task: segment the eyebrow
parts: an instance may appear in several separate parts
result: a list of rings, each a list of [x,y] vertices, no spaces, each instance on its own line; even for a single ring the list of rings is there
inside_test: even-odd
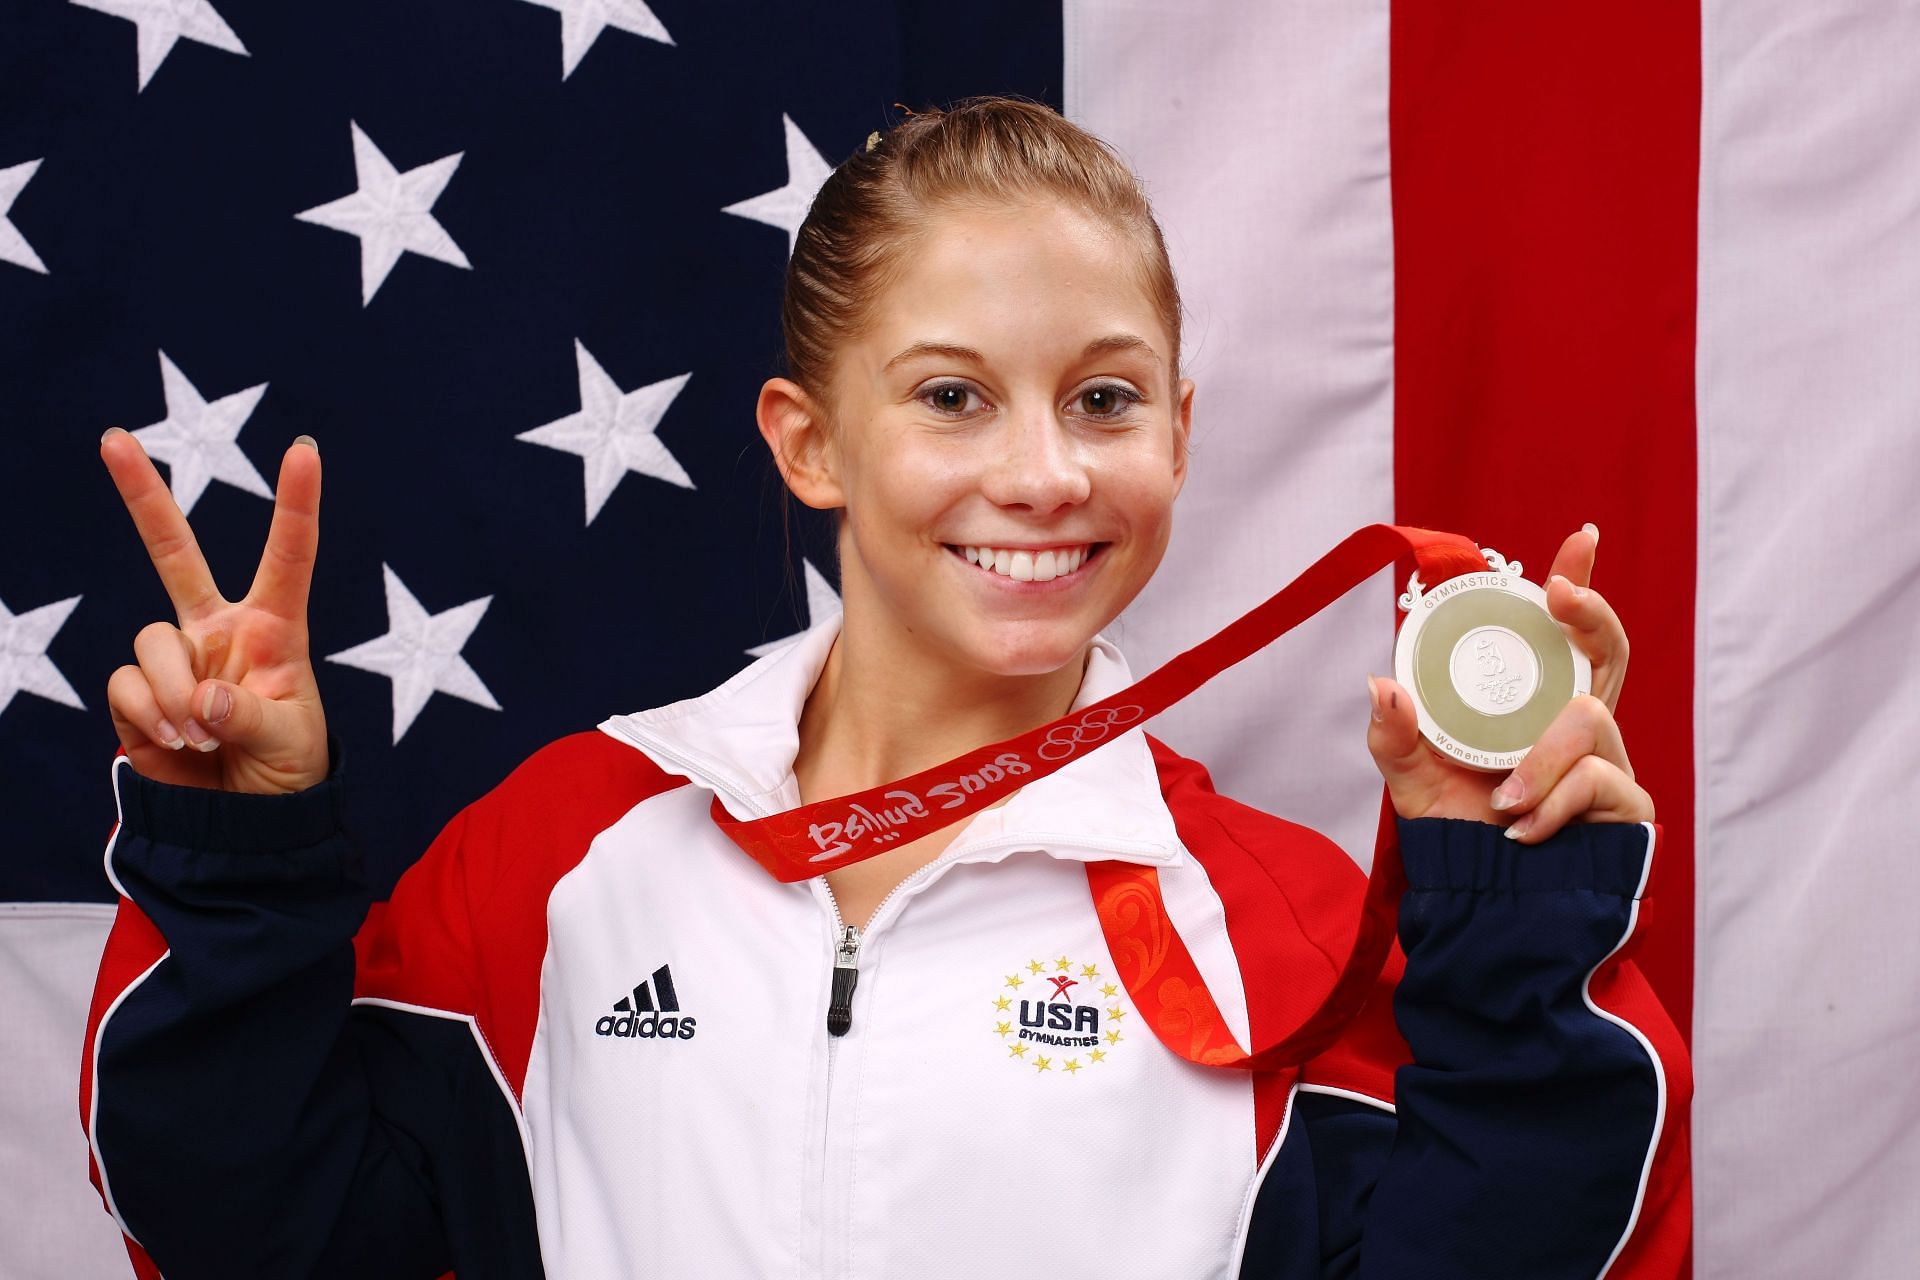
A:
[[[891,358],[883,368],[882,373],[910,360],[925,356],[939,356],[959,361],[980,364],[986,363],[986,358],[976,350],[955,344],[926,341],[920,341],[910,345]],[[1101,354],[1138,351],[1157,361],[1158,357],[1153,347],[1142,338],[1131,334],[1117,333],[1097,338],[1088,344],[1082,354],[1083,359]]]
[[[883,367],[882,372],[886,372],[907,361],[925,356],[940,356],[964,362],[985,364],[985,357],[976,350],[953,344],[925,341],[920,341],[912,344],[895,355]]]

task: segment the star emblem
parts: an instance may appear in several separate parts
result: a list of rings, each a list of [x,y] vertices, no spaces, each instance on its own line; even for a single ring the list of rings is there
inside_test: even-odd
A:
[[[1114,997],[1118,991],[1117,985],[1109,983],[1104,985],[1100,988],[1104,996],[1108,998]]]
[[[1117,1006],[1106,1009],[1108,1017],[1115,1020],[1119,1020],[1125,1016],[1125,1010]]]
[[[0,169],[0,262],[9,262],[47,275],[47,268],[20,232],[7,217],[12,206],[24,187],[33,177],[42,163],[41,158]]]
[[[674,43],[663,25],[642,0],[525,0],[529,3],[559,12],[562,25],[563,80],[569,77],[604,29],[611,27],[669,45]]]
[[[584,458],[585,523],[590,526],[626,473],[637,472],[690,490],[696,486],[655,433],[663,416],[691,377],[690,372],[623,392],[578,339],[574,340],[581,411],[516,435],[516,439]]]
[[[1102,1049],[1096,1048],[1090,1051],[1089,1056],[1090,1061],[1096,1063],[1103,1061],[1106,1055],[1106,1051]]]
[[[1028,967],[1031,974],[1038,975],[1042,973],[1045,967],[1043,963],[1036,960],[1029,962]]]
[[[1081,974],[1082,978],[1087,979],[1093,979],[1099,976],[1097,965],[1092,964],[1082,965]]]
[[[1077,1059],[1068,1059],[1063,1064],[1063,1069],[1071,1074],[1077,1073],[1081,1069],[1081,1065]]]
[[[1008,988],[1015,989],[1019,988],[1022,984],[1022,980],[1017,973],[1008,976],[1005,984]]]
[[[1002,996],[995,999],[994,1003],[996,1011],[1006,1011],[1010,1006],[1010,999],[1006,997]]]
[[[348,233],[360,239],[363,306],[368,305],[404,252],[411,252],[466,269],[472,269],[468,259],[430,211],[459,165],[464,153],[456,153],[402,173],[397,170],[355,121],[350,123],[358,189],[354,193],[297,214],[296,219]]]
[[[1009,1046],[1010,1055],[1017,1058],[1024,1057],[1027,1047],[1025,1043],[1016,1043]]]
[[[843,610],[842,601],[826,578],[810,561],[803,558],[807,612],[807,625],[811,626]],[[761,657],[795,638],[790,635],[747,649],[750,656]]]
[[[785,186],[725,207],[722,211],[783,229],[788,235],[790,256],[797,239],[797,234],[817,193],[833,169],[790,118],[783,114],[788,179]]]
[[[4,713],[17,693],[28,693],[77,709],[86,709],[80,697],[46,654],[49,644],[83,597],[76,596],[15,615],[0,601],[0,713]]]
[[[1105,1033],[1105,1037],[1109,1044],[1118,1044],[1122,1039],[1121,1033],[1116,1030],[1110,1030]]]
[[[1062,956],[1055,963],[1056,971],[1061,972],[1066,972],[1070,970],[1071,966],[1071,962],[1068,957]]]
[[[1037,1072],[1045,1072],[1051,1070],[1051,1061],[1049,1057],[1036,1055],[1036,1059],[1033,1065],[1036,1067]]]
[[[996,1034],[1004,1037],[1011,1034],[1011,1024],[1007,1022],[998,1022],[996,1025]]]
[[[383,675],[392,682],[393,710],[393,741],[396,746],[435,692],[444,692],[498,712],[502,708],[460,653],[491,603],[489,595],[430,616],[391,567],[382,564],[390,629],[385,635],[326,657],[328,661]]]
[[[133,22],[136,26],[139,88],[142,92],[177,41],[183,38],[247,57],[249,52],[208,0],[71,0],[73,4]]]
[[[237,437],[268,387],[265,382],[208,403],[163,350],[158,355],[168,415],[163,421],[132,431],[152,458],[169,466],[169,487],[183,514],[189,514],[210,483],[216,479],[271,502],[273,491],[237,444]]]

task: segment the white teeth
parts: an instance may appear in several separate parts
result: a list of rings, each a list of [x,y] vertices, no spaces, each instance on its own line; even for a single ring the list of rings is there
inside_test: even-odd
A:
[[[982,568],[1019,581],[1045,582],[1076,572],[1088,560],[1092,546],[1084,544],[1076,547],[1041,550],[1037,552],[1023,549],[1000,549],[984,546],[952,546],[955,551]]]

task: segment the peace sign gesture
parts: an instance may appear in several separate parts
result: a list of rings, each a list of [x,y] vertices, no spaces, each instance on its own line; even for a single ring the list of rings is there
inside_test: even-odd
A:
[[[309,654],[306,607],[317,547],[321,471],[317,445],[303,435],[283,457],[269,534],[252,586],[242,599],[230,602],[220,594],[187,520],[137,440],[116,427],[103,436],[100,452],[175,609],[177,623],[155,622],[140,630],[134,641],[136,664],[119,667],[108,681],[108,702],[119,739],[137,772],[159,782],[257,794],[289,793],[318,783],[329,771],[325,719]]]

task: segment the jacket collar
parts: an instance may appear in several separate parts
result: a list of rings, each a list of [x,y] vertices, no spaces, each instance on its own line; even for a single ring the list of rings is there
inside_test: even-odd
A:
[[[642,751],[667,771],[714,793],[730,814],[745,821],[796,807],[801,802],[792,767],[798,749],[797,719],[840,630],[837,612],[703,695],[639,713],[610,717],[599,728]],[[947,857],[991,856],[1031,849],[1074,860],[1114,859],[1160,865],[1178,860],[1181,847],[1142,728],[1136,727],[1023,788],[1002,805],[979,812],[949,850]],[[1123,656],[1106,638],[1096,636],[1074,710],[1117,693],[1134,681]]]

